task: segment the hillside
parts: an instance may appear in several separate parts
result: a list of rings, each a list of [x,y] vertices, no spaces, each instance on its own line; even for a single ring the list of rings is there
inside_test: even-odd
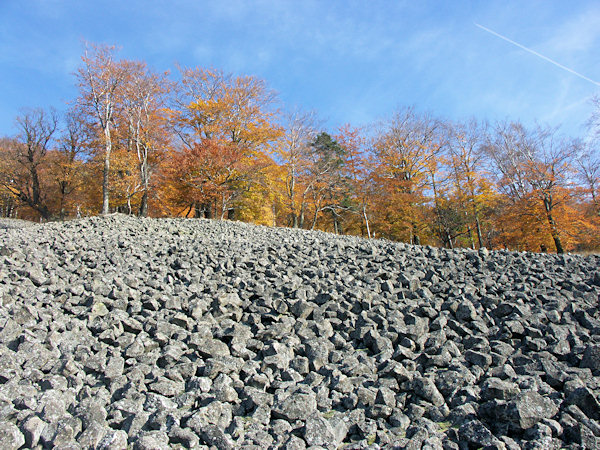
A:
[[[135,218],[117,215],[18,228],[0,227],[0,448],[14,448],[202,448],[388,448],[600,448],[600,257],[438,249],[297,230],[269,228],[222,221]]]

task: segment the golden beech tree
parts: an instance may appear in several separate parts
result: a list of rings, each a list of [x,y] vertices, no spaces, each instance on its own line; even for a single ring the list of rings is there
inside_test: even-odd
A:
[[[338,133],[334,137],[335,139],[344,150],[346,160],[344,164],[346,174],[349,180],[354,206],[354,212],[360,215],[361,219],[361,235],[371,238],[370,213],[371,198],[373,194],[373,189],[371,179],[371,174],[372,168],[366,150],[366,140],[362,134],[360,129],[352,127],[349,123],[339,127]]]
[[[235,202],[246,192],[264,167],[264,154],[271,151],[271,144],[281,136],[281,129],[275,122],[276,114],[275,105],[276,97],[263,80],[246,76],[235,77],[213,69],[182,69],[182,79],[177,88],[176,107],[171,109],[171,124],[183,144],[182,157],[188,162],[182,166],[199,169],[189,175],[181,194],[189,193],[190,185],[203,194],[194,196],[195,200],[206,202],[195,206],[196,210],[203,211],[205,215],[214,210],[214,203],[220,203],[221,216],[235,217]],[[201,164],[206,164],[209,169],[202,169]],[[209,158],[214,158],[214,162],[210,163]],[[200,179],[204,176],[213,178]]]
[[[458,124],[451,127],[448,149],[448,160],[453,188],[453,193],[461,210],[460,215],[466,218],[466,234],[471,247],[475,249],[475,242],[473,238],[473,228],[475,231],[478,248],[486,246],[482,225],[483,220],[482,216],[492,208],[497,198],[485,169],[486,162],[483,150],[485,142],[485,131],[481,125],[473,120],[465,124]]]
[[[538,127],[531,132],[518,122],[499,125],[486,147],[486,151],[493,161],[498,172],[499,178],[498,184],[503,193],[519,208],[526,209],[529,215],[537,219],[545,220],[547,226],[536,228],[536,232],[549,232],[557,253],[563,253],[565,249],[563,243],[564,228],[567,224],[559,218],[561,210],[558,206],[567,207],[573,190],[569,184],[571,167],[570,154],[565,148],[565,144],[557,139],[555,131]],[[533,235],[527,237],[532,240]]]
[[[214,139],[205,139],[190,148],[185,148],[174,155],[175,164],[172,168],[170,178],[176,185],[176,196],[179,200],[180,206],[189,206],[187,216],[193,211],[196,217],[217,217],[224,218],[232,212],[232,204],[246,192],[255,181],[254,177],[259,173],[261,168],[237,146],[230,142],[224,142]]]
[[[428,201],[427,191],[430,181],[430,170],[433,159],[438,157],[441,146],[437,134],[439,123],[425,115],[419,115],[410,108],[398,112],[386,123],[376,136],[372,145],[376,166],[374,170],[374,178],[380,191],[378,197],[379,222],[384,234],[391,238],[406,240],[414,244],[421,244],[421,232],[427,227],[424,221],[425,206]]]

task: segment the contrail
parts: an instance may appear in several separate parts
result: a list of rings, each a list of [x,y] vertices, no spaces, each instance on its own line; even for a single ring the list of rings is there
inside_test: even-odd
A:
[[[494,31],[479,24],[473,23],[478,27],[518,47],[543,59],[553,64],[558,67],[571,73],[577,76],[598,86],[600,86],[600,83],[589,78],[549,58],[539,53],[516,42]]]

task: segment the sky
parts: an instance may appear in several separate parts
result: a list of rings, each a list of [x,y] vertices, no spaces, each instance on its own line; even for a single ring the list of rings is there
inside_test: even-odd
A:
[[[284,0],[101,0],[0,0],[0,136],[16,134],[14,119],[24,107],[53,107],[62,112],[77,95],[74,73],[80,64],[84,41],[118,45],[121,58],[145,61],[156,70],[177,73],[176,65],[212,67],[239,75],[253,75],[265,80],[279,95],[283,109],[315,110],[329,132],[346,123],[361,127],[385,119],[401,108],[410,106],[444,120],[465,121],[474,118],[487,121],[520,120],[527,126],[538,124],[560,127],[560,133],[573,137],[585,137],[585,124],[592,112],[591,97],[600,93],[600,1],[520,1]]]

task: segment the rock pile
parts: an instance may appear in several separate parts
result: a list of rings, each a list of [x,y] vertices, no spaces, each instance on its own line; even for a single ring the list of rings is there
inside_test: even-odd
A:
[[[107,216],[63,223],[0,229],[0,443],[2,449],[32,448],[95,449],[228,448],[347,449],[391,447],[439,449],[600,448],[600,258],[460,250],[453,251],[310,232],[201,220],[136,219],[124,216]]]

